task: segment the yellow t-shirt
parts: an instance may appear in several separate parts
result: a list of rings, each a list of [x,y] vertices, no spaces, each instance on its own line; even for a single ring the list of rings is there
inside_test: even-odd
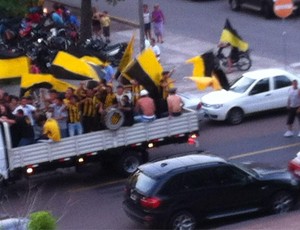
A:
[[[110,18],[107,16],[102,16],[100,20],[102,26],[105,27],[109,27],[110,25]]]
[[[43,133],[45,136],[46,134],[48,138],[51,139],[56,142],[60,141],[61,139],[60,129],[58,124],[56,120],[51,118],[49,118],[45,123],[43,129]]]

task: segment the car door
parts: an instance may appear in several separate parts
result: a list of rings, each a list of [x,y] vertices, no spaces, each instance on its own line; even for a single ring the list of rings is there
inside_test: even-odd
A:
[[[277,75],[279,76],[272,77],[271,80],[271,89],[270,94],[271,92],[270,99],[270,108],[273,109],[286,107],[288,98],[288,91],[291,86],[292,82],[292,80],[286,76],[284,75]]]
[[[219,199],[215,200],[219,203],[223,210],[216,210],[215,215],[226,215],[223,213],[234,213],[252,211],[256,211],[259,206],[264,192],[264,188],[256,178],[242,170],[234,166],[230,165],[222,165],[215,168],[212,175],[216,178],[215,181],[217,181],[218,192],[217,192]]]
[[[259,80],[255,83],[254,84],[252,88],[250,88],[243,100],[243,104],[245,113],[252,113],[266,110],[270,109],[270,99],[271,95],[270,88],[270,79],[268,78],[264,78]]]

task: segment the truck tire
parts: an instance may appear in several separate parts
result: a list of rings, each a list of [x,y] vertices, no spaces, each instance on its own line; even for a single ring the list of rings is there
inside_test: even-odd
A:
[[[144,158],[142,153],[137,151],[132,150],[130,151],[127,150],[120,155],[120,159],[117,162],[117,169],[120,175],[124,176],[125,177],[129,176],[131,174],[136,171],[140,164],[141,165],[143,162],[143,158]]]

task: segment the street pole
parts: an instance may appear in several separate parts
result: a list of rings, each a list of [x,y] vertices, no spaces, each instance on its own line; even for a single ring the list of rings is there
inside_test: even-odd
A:
[[[145,46],[145,39],[144,26],[143,9],[143,0],[139,0],[138,5],[139,9],[138,13],[139,11],[139,17],[140,33],[140,51],[142,52],[144,50]]]

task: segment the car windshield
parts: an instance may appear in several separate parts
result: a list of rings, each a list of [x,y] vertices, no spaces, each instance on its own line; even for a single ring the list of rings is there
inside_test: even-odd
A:
[[[240,79],[231,86],[230,91],[232,91],[238,93],[243,93],[252,85],[255,80],[251,78],[245,77],[241,77]]]
[[[131,187],[131,188],[135,188],[138,192],[144,194],[148,194],[156,183],[157,181],[154,179],[146,175],[141,171],[137,171],[130,179],[129,183]]]

